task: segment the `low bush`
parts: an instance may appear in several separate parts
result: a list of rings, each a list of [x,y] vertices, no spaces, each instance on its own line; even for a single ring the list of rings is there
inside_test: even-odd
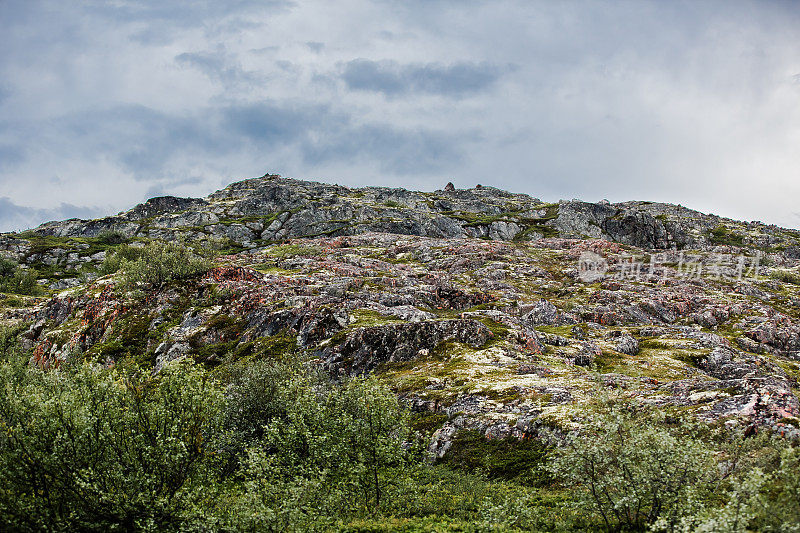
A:
[[[516,482],[528,485],[539,486],[546,484],[551,480],[549,474],[543,467],[545,466],[548,449],[541,441],[533,439],[520,440],[512,437],[501,439],[487,439],[482,433],[475,431],[461,431],[454,438],[450,449],[442,462],[446,465],[472,472],[481,472],[489,478]]]
[[[788,531],[800,525],[800,451],[762,435],[746,439],[728,430],[716,432],[703,425],[668,419],[656,410],[631,410],[609,402],[607,413],[582,419],[582,429],[559,447],[547,448],[537,440],[487,439],[475,430],[458,433],[445,460],[433,465],[427,461],[427,440],[416,441],[409,418],[394,394],[374,377],[334,381],[297,363],[243,360],[211,370],[190,362],[172,362],[156,375],[119,363],[113,368],[75,362],[45,371],[31,365],[14,340],[26,327],[0,328],[0,530],[13,531],[559,531],[607,529],[613,531]],[[418,418],[419,429],[427,432],[445,422],[441,415]]]
[[[130,240],[126,235],[119,231],[113,230],[108,230],[100,233],[94,238],[95,242],[102,245],[106,245],[110,246],[119,245],[127,242]]]
[[[24,295],[35,295],[39,294],[43,291],[37,282],[37,277],[36,272],[30,269],[21,269],[16,262],[6,258],[0,257],[0,292]]]
[[[178,242],[172,242],[152,241],[143,247],[135,260],[123,260],[121,264],[124,282],[127,286],[134,287],[142,284],[154,287],[160,287],[174,280],[184,279],[199,275],[209,270],[212,265],[211,261],[198,255],[189,248]]]
[[[7,531],[50,531],[152,530],[175,529],[195,521],[212,485],[205,481],[212,461],[212,438],[217,432],[222,395],[217,385],[204,377],[200,369],[184,364],[169,368],[157,376],[124,376],[85,365],[45,371],[6,361],[0,368],[0,489],[0,521]]]

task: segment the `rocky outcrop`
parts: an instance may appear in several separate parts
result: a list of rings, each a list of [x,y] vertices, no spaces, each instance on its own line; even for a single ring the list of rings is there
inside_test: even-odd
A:
[[[800,349],[800,243],[796,232],[756,223],[740,223],[666,204],[561,202],[554,204],[488,187],[422,192],[373,187],[357,189],[267,176],[234,184],[204,199],[156,198],[112,218],[49,223],[25,234],[0,236],[0,252],[41,273],[40,285],[51,292],[41,297],[0,296],[2,319],[24,325],[20,341],[35,363],[48,368],[75,359],[113,366],[129,356],[156,372],[171,361],[188,357],[207,365],[224,365],[260,359],[296,360],[325,369],[335,377],[374,373],[396,390],[411,410],[435,412],[448,418],[434,440],[433,453],[443,453],[455,431],[471,428],[495,439],[508,436],[546,438],[547,431],[567,431],[581,424],[581,405],[607,393],[633,405],[652,404],[715,423],[766,426],[785,433],[800,422],[796,390]],[[113,276],[102,276],[98,268],[127,236],[134,247],[149,238],[181,238],[230,251],[206,275],[128,294]],[[595,262],[590,280],[580,274],[588,261]],[[759,251],[760,270],[748,273]]]
[[[275,174],[235,183],[203,199],[166,196],[154,198],[118,215],[96,220],[72,220],[46,223],[32,231],[38,235],[65,238],[71,237],[92,238],[110,231],[132,236],[163,239],[228,240],[250,249],[262,243],[301,237],[336,236],[379,232],[440,238],[477,238],[503,241],[534,240],[549,237],[598,238],[648,249],[666,249],[711,246],[720,242],[759,247],[781,245],[787,249],[800,249],[798,232],[750,223],[746,225],[672,205],[641,202],[629,202],[618,204],[584,202],[577,200],[548,204],[525,194],[515,194],[485,186],[468,189],[443,190],[427,193],[377,187],[354,189],[328,184],[281,178]],[[0,238],[0,250],[16,251],[19,258],[26,242],[8,235]]]
[[[321,357],[329,370],[340,373],[352,374],[365,374],[385,363],[395,363],[411,361],[423,353],[435,350],[441,343],[449,341],[463,343],[475,348],[483,346],[492,336],[491,331],[483,324],[474,320],[443,320],[362,328],[348,336],[343,343],[321,352]]]

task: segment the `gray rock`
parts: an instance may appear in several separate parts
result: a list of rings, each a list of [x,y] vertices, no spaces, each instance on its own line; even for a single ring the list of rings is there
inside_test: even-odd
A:
[[[191,351],[191,349],[188,343],[181,342],[173,344],[165,342],[157,347],[155,351],[155,363],[154,372],[158,373],[168,364],[174,361],[180,360],[188,356]]]
[[[639,341],[629,334],[626,334],[621,336],[617,339],[615,347],[617,351],[629,355],[634,355],[638,354],[639,350]]]
[[[557,323],[559,315],[558,309],[551,303],[543,299],[534,305],[530,311],[522,317],[523,322],[532,326],[543,325],[552,325]]]
[[[487,326],[475,320],[442,320],[361,328],[348,336],[342,344],[324,350],[319,354],[328,368],[349,374],[364,374],[387,362],[397,362],[413,360],[421,350],[432,350],[445,341],[454,341],[464,343],[476,348],[485,344],[492,335]]]
[[[596,358],[602,355],[601,349],[593,342],[587,341],[588,342],[583,342],[579,351],[573,359],[574,364],[580,366],[589,366],[594,362]]]

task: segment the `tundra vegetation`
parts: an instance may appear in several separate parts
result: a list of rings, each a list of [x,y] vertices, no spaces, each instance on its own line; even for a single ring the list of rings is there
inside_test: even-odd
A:
[[[656,409],[636,408],[608,398],[580,431],[552,446],[494,441],[467,435],[455,441],[456,451],[445,461],[433,461],[425,451],[426,425],[414,422],[395,394],[373,377],[336,381],[301,365],[263,360],[217,372],[186,360],[172,363],[157,374],[122,364],[111,369],[82,361],[45,370],[33,365],[16,347],[14,330],[5,329],[0,336],[0,521],[8,531],[208,531],[490,531],[604,529],[612,531],[786,531],[788,527],[800,527],[800,454],[795,446],[763,433],[746,438],[740,433],[665,416]]]
[[[562,202],[553,204],[487,187],[426,193],[375,188],[351,189],[266,176],[232,185],[204,199],[158,198],[104,220],[52,222],[25,233],[0,235],[0,531],[800,531],[800,388],[800,233],[757,223],[742,223],[663,204]],[[578,262],[588,253],[603,262],[604,278],[581,281]]]

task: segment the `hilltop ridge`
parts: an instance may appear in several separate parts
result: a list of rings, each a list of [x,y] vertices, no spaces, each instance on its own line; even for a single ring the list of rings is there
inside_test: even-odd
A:
[[[721,244],[733,244],[770,250],[777,249],[800,255],[800,232],[754,222],[746,223],[705,214],[680,206],[650,202],[592,203],[575,200],[545,203],[537,198],[480,185],[471,189],[450,189],[422,192],[376,187],[353,188],[267,175],[236,182],[204,198],[157,197],[114,216],[92,220],[73,219],[46,223],[31,231],[32,235],[62,237],[94,237],[105,231],[117,231],[129,237],[172,239],[181,237],[193,240],[226,239],[247,249],[289,238],[352,235],[369,232],[380,232],[441,238],[477,238],[507,241],[534,241],[543,237],[596,238],[651,249],[690,248]],[[6,233],[0,240],[0,249],[10,250]]]

